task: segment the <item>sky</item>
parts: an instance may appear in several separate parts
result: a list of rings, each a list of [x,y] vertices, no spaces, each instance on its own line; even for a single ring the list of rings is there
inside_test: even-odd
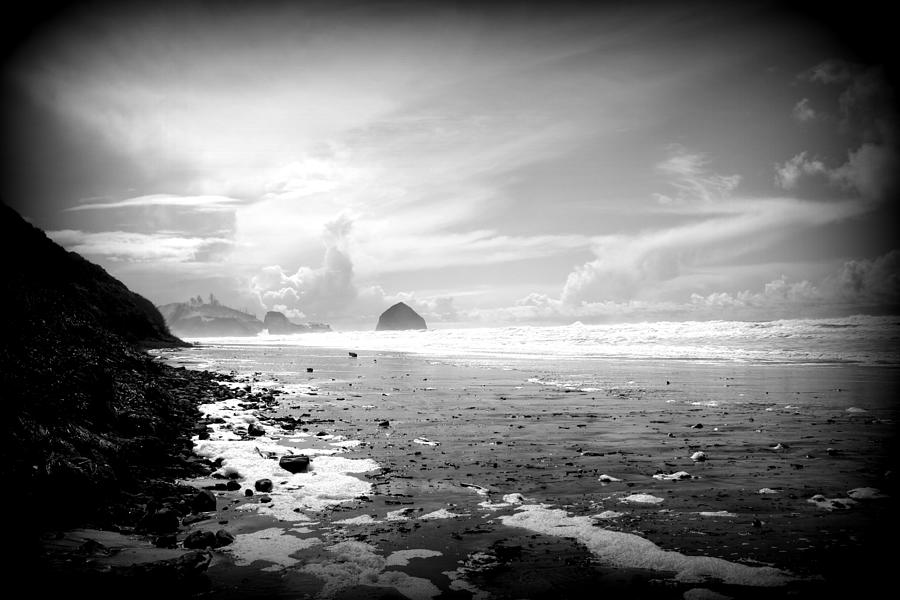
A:
[[[264,2],[84,3],[47,8],[10,27],[2,67],[2,199],[63,246],[85,256],[158,305],[212,293],[224,304],[258,314],[278,309],[295,321],[327,322],[341,328],[369,328],[386,307],[403,300],[420,312],[431,327],[666,320],[809,318],[897,312],[900,302],[900,251],[896,242],[898,138],[887,16],[865,2],[840,10],[806,4],[680,2],[520,3],[413,2]]]

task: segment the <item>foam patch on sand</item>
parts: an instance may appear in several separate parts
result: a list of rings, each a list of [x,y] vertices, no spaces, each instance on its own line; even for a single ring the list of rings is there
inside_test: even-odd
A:
[[[489,510],[495,510],[521,504],[526,499],[519,493],[510,493],[512,494],[507,494],[502,497],[502,502],[495,503],[488,501],[482,502],[477,505],[480,507]]]
[[[364,525],[377,524],[381,522],[377,520],[369,514],[359,515],[360,516],[335,521],[331,522],[334,524],[343,525]]]
[[[848,491],[848,496],[855,500],[865,500],[887,498],[888,496],[876,488],[868,487],[861,488],[856,488]]]
[[[779,493],[778,491],[770,488],[760,488],[762,489],[758,490],[758,494],[775,494]]]
[[[571,517],[564,510],[532,505],[519,506],[517,514],[499,517],[505,526],[523,528],[541,534],[571,538],[581,543],[604,563],[613,567],[646,569],[674,573],[676,581],[697,582],[709,579],[719,580],[727,584],[769,587],[783,585],[794,579],[789,573],[772,567],[753,567],[713,557],[689,556],[673,551],[663,550],[649,540],[633,534],[608,530],[594,526],[592,517]]]
[[[600,519],[605,520],[614,519],[622,517],[625,513],[609,510],[600,513],[591,517],[591,518],[596,519]]]
[[[408,550],[402,550],[394,552],[387,557],[385,561],[385,566],[407,566],[410,560],[416,558],[428,558],[442,555],[442,552],[426,549],[410,549]]]
[[[616,478],[606,474],[603,474],[599,476],[598,481],[605,483],[620,482],[622,481],[622,479]]]
[[[200,409],[206,415],[223,419],[226,423],[213,425],[210,440],[195,440],[194,451],[199,456],[222,462],[217,474],[240,481],[244,487],[251,488],[257,479],[270,479],[274,485],[273,490],[267,494],[271,502],[252,501],[236,507],[241,510],[252,510],[286,521],[309,520],[298,511],[307,510],[317,511],[371,493],[371,485],[352,475],[378,469],[379,465],[371,459],[351,459],[333,455],[343,452],[343,448],[303,448],[302,453],[312,457],[308,472],[292,474],[279,466],[277,460],[265,457],[280,457],[291,453],[289,448],[268,436],[285,433],[279,428],[261,423],[251,410],[240,407],[241,399],[229,399],[224,401],[201,405]],[[263,428],[267,434],[242,441],[227,428],[242,427],[249,423],[255,423]],[[341,441],[335,443],[352,445],[353,441]]]
[[[816,494],[807,500],[807,502],[815,505],[820,508],[831,511],[836,510],[847,510],[853,507],[856,503],[856,501],[850,498],[827,498],[821,494]]]
[[[420,516],[419,518],[423,520],[446,519],[469,516],[468,514],[460,514],[454,513],[442,508],[438,510]]]
[[[386,519],[388,521],[405,521],[411,519],[415,513],[416,509],[408,507],[387,512]]]
[[[665,499],[648,494],[632,494],[621,499],[622,501],[632,503],[655,504],[662,503]]]
[[[698,513],[700,516],[704,517],[725,518],[738,517],[738,515],[734,513],[727,511],[724,510],[720,511],[702,511]]]
[[[659,473],[652,476],[654,479],[665,480],[680,480],[691,479],[693,478],[690,474],[685,471],[679,471],[671,474]]]
[[[376,553],[376,547],[366,543],[357,541],[345,541],[328,547],[329,555],[319,562],[309,563],[302,567],[301,571],[314,576],[325,583],[318,597],[323,598],[332,598],[345,590],[360,586],[369,586],[395,589],[401,594],[412,600],[429,600],[440,595],[441,590],[427,579],[413,577],[401,571],[385,571],[387,560]]]
[[[279,528],[270,528],[251,533],[237,535],[234,542],[225,549],[233,555],[236,566],[247,566],[257,561],[274,563],[262,570],[266,571],[278,571],[294,565],[300,561],[289,556],[300,550],[320,544],[321,540],[317,538],[300,538],[290,534]]]

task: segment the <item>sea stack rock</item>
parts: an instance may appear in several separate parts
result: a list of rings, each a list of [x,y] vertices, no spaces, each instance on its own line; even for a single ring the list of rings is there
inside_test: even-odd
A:
[[[425,321],[422,317],[402,301],[388,308],[380,317],[375,331],[390,330],[422,330],[427,329]]]
[[[273,335],[294,333],[303,329],[288,320],[283,313],[275,311],[268,311],[265,316],[263,323],[268,332]]]

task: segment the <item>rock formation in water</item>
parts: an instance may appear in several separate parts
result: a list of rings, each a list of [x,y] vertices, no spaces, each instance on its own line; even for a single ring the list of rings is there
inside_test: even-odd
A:
[[[380,315],[375,331],[392,330],[422,330],[427,329],[426,323],[424,319],[410,307],[403,302],[399,302],[388,309]]]
[[[319,323],[296,324],[287,319],[283,313],[276,311],[270,311],[266,313],[263,323],[265,329],[272,335],[279,335],[319,331],[331,331],[330,325]]]

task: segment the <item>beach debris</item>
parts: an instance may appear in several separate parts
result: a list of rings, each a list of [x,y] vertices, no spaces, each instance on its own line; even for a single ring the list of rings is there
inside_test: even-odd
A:
[[[277,453],[273,451],[262,451],[257,447],[255,447],[256,452],[264,459],[269,459],[273,460],[277,458]]]
[[[849,490],[847,493],[849,497],[855,500],[862,500],[879,499],[888,497],[887,494],[882,493],[879,489],[870,487],[862,487]]]
[[[826,450],[826,454],[830,456],[835,456],[841,453],[840,452],[840,451],[834,448],[830,447],[829,446]]]
[[[690,426],[690,428],[695,429],[701,429],[704,427],[702,423],[697,423],[697,424]]]
[[[756,518],[754,518],[752,522],[752,527],[757,528],[761,528],[764,523],[760,519]]]
[[[308,456],[300,454],[301,455],[290,455],[282,456],[279,461],[279,466],[284,469],[294,474],[307,472],[310,463],[310,459]]]
[[[777,443],[775,446],[771,447],[772,450],[777,451],[787,450],[790,447],[786,445],[781,443]]]
[[[669,474],[663,473],[658,473],[652,476],[654,479],[674,481],[687,479],[691,479],[694,477],[685,471],[679,471],[674,473]]]
[[[349,352],[348,351],[349,357],[353,358],[357,358],[358,356],[359,355],[355,352],[351,352],[353,351]]]
[[[707,456],[704,452],[700,451],[697,451],[690,456],[690,459],[695,462],[702,462],[707,460]]]
[[[620,482],[623,480],[622,479],[616,478],[606,474],[602,474],[598,479],[598,481],[605,483]]]
[[[648,494],[642,494],[632,494],[621,499],[625,502],[634,503],[655,504],[660,503],[664,501],[664,499]]]
[[[817,494],[806,500],[820,508],[831,511],[832,510],[847,510],[857,503],[856,501],[850,498],[832,498],[830,499],[821,494]]]
[[[247,432],[249,436],[257,437],[265,435],[265,430],[259,425],[255,423],[249,424]]]
[[[423,437],[413,439],[413,443],[430,446],[436,446],[440,445],[440,442],[433,441]]]
[[[384,428],[390,427],[390,422],[386,420],[385,420],[378,423],[378,426]]]
[[[255,491],[264,492],[271,492],[273,488],[273,482],[267,478],[257,480],[254,484]]]
[[[862,408],[856,407],[848,407],[845,412],[853,414],[858,413],[864,413],[868,412],[867,410]]]
[[[471,490],[480,495],[488,495],[489,491],[488,489],[478,485],[474,484],[461,482],[460,485]]]

